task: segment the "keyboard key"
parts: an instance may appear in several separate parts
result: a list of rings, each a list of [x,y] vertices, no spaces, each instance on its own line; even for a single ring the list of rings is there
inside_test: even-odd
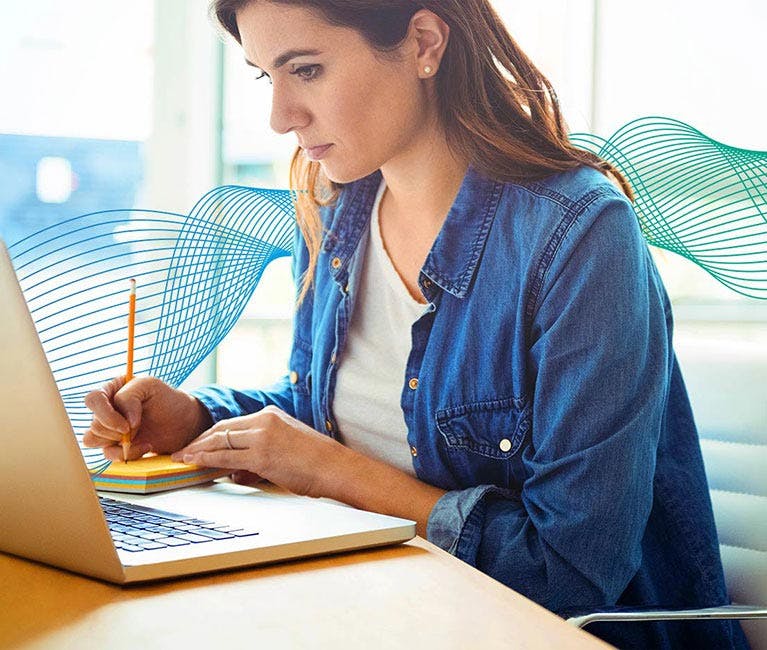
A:
[[[151,532],[163,532],[167,531],[171,529],[164,526],[156,525],[149,525],[143,530]]]
[[[189,541],[181,539],[174,537],[163,537],[165,538],[160,538],[156,540],[159,543],[165,544],[167,546],[174,546],[189,545],[190,543]]]
[[[259,532],[241,528],[139,505],[106,498],[99,497],[109,529],[117,548],[134,552],[141,550],[154,550],[171,546],[179,546],[216,540],[255,535]]]
[[[179,539],[187,540],[187,541],[195,543],[208,542],[212,541],[211,537],[207,537],[190,533],[186,533],[175,536]]]
[[[138,536],[141,538],[147,540],[155,540],[164,537],[164,535],[157,533],[145,531],[144,531]]]
[[[145,550],[140,547],[127,544],[122,544],[118,546],[119,549],[132,552],[135,552],[143,550]]]
[[[213,539],[229,539],[234,538],[234,535],[220,531],[210,529],[200,528],[195,534],[203,536]]]
[[[135,522],[131,519],[126,517],[120,516],[113,516],[115,517],[110,517],[110,521],[113,523],[129,526],[133,525]]]
[[[231,526],[221,526],[216,529],[217,531],[228,533],[237,537],[242,537],[256,535],[260,533],[254,530],[238,528]]]
[[[183,531],[179,531],[173,528],[167,527],[158,527],[151,532],[157,532],[162,534],[166,536],[172,536],[180,532],[185,532]]]
[[[139,538],[144,531],[140,529],[136,528],[125,528],[125,530],[121,531],[128,535],[134,536]]]
[[[167,548],[166,544],[159,543],[155,541],[143,541],[140,545],[141,548],[145,550],[156,550],[162,548]]]

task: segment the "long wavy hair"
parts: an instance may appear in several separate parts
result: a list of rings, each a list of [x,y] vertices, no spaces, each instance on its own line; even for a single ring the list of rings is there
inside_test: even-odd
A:
[[[436,76],[438,112],[450,148],[468,156],[469,164],[485,176],[504,182],[525,182],[585,165],[596,169],[615,180],[631,201],[634,197],[631,186],[622,174],[608,162],[571,144],[555,90],[514,40],[488,0],[265,0],[277,4],[307,7],[316,11],[332,24],[355,29],[374,48],[383,53],[394,53],[406,36],[411,18],[419,9],[427,9],[441,18],[450,28],[448,43]],[[299,147],[292,157],[290,178],[291,188],[297,191],[297,221],[309,250],[309,266],[302,280],[299,304],[311,287],[323,237],[318,207],[334,202],[341,187],[325,177],[318,163],[310,161]],[[211,13],[223,29],[241,43],[236,17],[236,11],[255,0],[212,0],[210,7]]]

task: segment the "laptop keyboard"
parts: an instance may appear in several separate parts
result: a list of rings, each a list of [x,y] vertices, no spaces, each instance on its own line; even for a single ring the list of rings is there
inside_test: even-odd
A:
[[[109,529],[117,549],[132,552],[161,549],[171,547],[205,543],[217,540],[228,539],[258,535],[257,531],[225,525],[219,523],[192,518],[179,514],[115,500],[103,497],[98,497],[105,515]]]

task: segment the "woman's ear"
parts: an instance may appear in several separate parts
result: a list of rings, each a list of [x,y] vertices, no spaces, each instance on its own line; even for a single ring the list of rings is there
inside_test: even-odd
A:
[[[416,44],[416,63],[419,77],[426,78],[434,76],[438,70],[448,42],[450,29],[446,22],[434,13],[424,8],[415,13],[411,19],[409,31]]]

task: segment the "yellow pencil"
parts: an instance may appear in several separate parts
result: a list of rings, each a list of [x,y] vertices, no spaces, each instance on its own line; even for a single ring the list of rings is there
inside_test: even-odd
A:
[[[125,380],[126,385],[133,377],[134,340],[135,328],[136,296],[136,280],[131,278],[130,283],[127,347],[127,358]],[[123,452],[123,461],[127,463],[127,459],[131,444],[131,432],[122,434],[121,444]]]

